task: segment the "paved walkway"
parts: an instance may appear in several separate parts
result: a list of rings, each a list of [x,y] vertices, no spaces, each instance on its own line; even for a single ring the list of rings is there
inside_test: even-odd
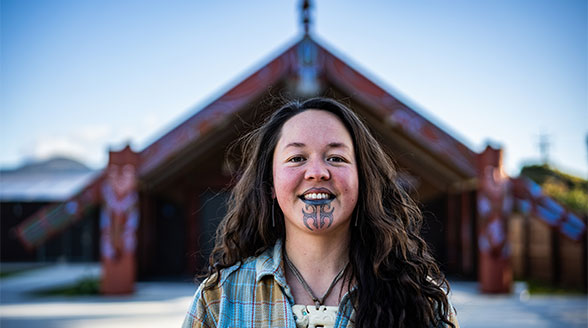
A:
[[[29,292],[52,286],[69,284],[83,277],[98,276],[101,270],[97,264],[62,264],[34,270],[10,277],[0,279],[0,328],[21,327],[66,327],[70,328],[86,327],[90,328],[99,327],[180,327],[195,289],[194,283],[189,282],[166,283],[158,282],[142,282],[137,284],[136,293],[130,296],[54,297],[39,297]],[[513,294],[504,296],[479,295],[476,283],[453,281],[452,301],[458,312],[461,327],[588,327],[588,298],[584,296],[571,297],[553,296],[527,296],[523,284],[517,284]]]
[[[508,295],[483,295],[478,292],[478,286],[476,282],[463,282],[453,281],[452,286],[452,294],[451,299],[457,311],[457,316],[462,327],[492,328],[515,327],[527,328],[562,327],[588,327],[588,296],[529,296],[524,283],[515,283],[515,293]]]

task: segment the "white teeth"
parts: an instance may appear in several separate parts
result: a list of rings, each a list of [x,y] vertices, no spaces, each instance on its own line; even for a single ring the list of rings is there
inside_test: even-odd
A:
[[[309,193],[304,195],[304,198],[310,200],[323,199],[327,199],[329,198],[329,194],[325,193]]]

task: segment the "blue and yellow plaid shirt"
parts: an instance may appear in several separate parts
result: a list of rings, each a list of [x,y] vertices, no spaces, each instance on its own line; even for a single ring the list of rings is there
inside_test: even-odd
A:
[[[297,328],[292,308],[294,301],[290,288],[286,282],[282,261],[282,244],[279,240],[274,247],[267,250],[258,257],[246,259],[242,265],[237,264],[221,271],[221,277],[218,285],[210,289],[203,288],[207,283],[209,278],[201,284],[196,293],[183,324],[183,328],[196,327],[282,327]],[[354,327],[354,312],[349,295],[353,290],[342,297],[336,319],[335,327],[340,328]],[[458,326],[452,311],[449,318]]]

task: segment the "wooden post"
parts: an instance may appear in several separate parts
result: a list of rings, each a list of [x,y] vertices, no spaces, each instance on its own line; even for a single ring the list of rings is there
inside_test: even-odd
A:
[[[583,247],[582,256],[583,267],[582,271],[583,279],[583,289],[585,293],[588,293],[588,240],[587,233],[584,233],[581,242]],[[588,221],[585,216],[584,221],[584,223]]]
[[[552,267],[551,282],[553,286],[558,286],[561,281],[561,259],[560,240],[561,236],[558,230],[551,229],[550,234],[551,232],[551,252],[550,254]]]
[[[140,194],[140,216],[141,218],[138,230],[138,245],[137,250],[138,252],[137,256],[138,260],[138,276],[139,280],[143,275],[148,275],[153,273],[154,267],[158,263],[155,263],[153,255],[156,247],[154,234],[156,215],[155,217],[156,208],[154,201],[154,196],[146,191]]]
[[[136,272],[136,260],[135,256],[136,244],[136,231],[139,224],[138,196],[137,187],[136,169],[139,163],[139,156],[127,146],[120,152],[110,152],[109,161],[106,171],[106,178],[101,189],[103,203],[100,220],[101,238],[102,279],[100,288],[103,294],[127,294],[133,292]]]
[[[188,212],[186,216],[187,221],[186,224],[186,239],[187,261],[187,273],[191,275],[196,274],[198,269],[201,264],[197,262],[199,248],[198,241],[199,219],[199,215],[198,211],[200,206],[200,201],[196,192],[189,193],[188,206]]]
[[[462,267],[462,271],[466,276],[470,276],[473,274],[472,251],[472,228],[471,207],[469,191],[465,191],[461,193],[461,222],[460,226],[461,230],[461,251]]]
[[[447,260],[447,268],[449,272],[459,272],[459,265],[458,260],[459,250],[458,245],[459,241],[458,234],[459,229],[458,222],[458,213],[457,198],[455,194],[449,193],[447,197],[447,212],[446,214],[447,218],[445,222],[445,231],[447,250],[446,248]]]
[[[478,157],[478,210],[479,226],[478,235],[479,257],[479,268],[478,275],[481,291],[487,293],[505,293],[510,292],[513,280],[510,259],[510,246],[508,240],[508,226],[506,219],[510,216],[512,200],[510,190],[510,181],[502,169],[502,149],[492,149],[489,145]]]
[[[525,278],[529,278],[531,274],[531,249],[530,251],[531,245],[530,243],[531,239],[531,229],[530,224],[531,224],[529,215],[525,214],[523,217],[524,222],[523,225],[523,249],[523,274]]]

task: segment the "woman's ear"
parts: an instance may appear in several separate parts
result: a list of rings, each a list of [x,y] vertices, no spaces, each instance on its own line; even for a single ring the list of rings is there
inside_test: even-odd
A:
[[[275,199],[276,197],[275,190],[273,186],[271,188],[271,195],[272,199]]]

